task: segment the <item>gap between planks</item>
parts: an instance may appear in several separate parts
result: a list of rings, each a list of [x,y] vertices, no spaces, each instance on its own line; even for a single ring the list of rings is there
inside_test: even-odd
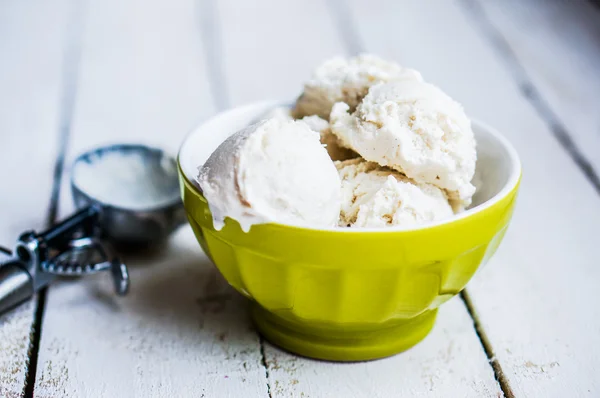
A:
[[[479,319],[479,316],[474,306],[469,293],[466,288],[459,294],[473,322],[476,333],[480,341],[494,373],[494,376],[506,398],[514,398],[515,396],[510,385],[508,380],[503,371],[500,363],[496,357],[493,347]]]
[[[270,384],[269,373],[269,369],[266,357],[265,350],[265,341],[261,334],[260,336],[259,334],[260,353],[261,357],[261,363],[265,370],[265,374],[267,382],[267,393],[269,398],[272,398],[272,394]]]
[[[216,0],[197,0],[198,18],[198,24],[200,28],[200,34],[203,45],[203,50],[206,56],[209,79],[210,91],[217,111],[222,111],[226,109],[230,106],[231,102],[229,98],[229,93],[224,74],[224,59],[222,51],[222,39],[220,24],[220,19],[218,13]]]
[[[365,51],[365,46],[357,28],[356,22],[355,22],[347,2],[343,0],[326,0],[325,2],[330,15],[345,47],[346,53],[349,55],[357,55]]]
[[[491,48],[495,50],[506,64],[508,69],[515,80],[522,94],[546,123],[553,135],[599,194],[600,194],[600,178],[591,163],[577,146],[565,125],[543,98],[509,44],[506,38],[492,22],[485,11],[477,0],[460,0],[459,2],[476,27],[491,44]]]
[[[57,221],[58,208],[62,178],[64,173],[65,157],[69,141],[76,97],[79,67],[81,56],[81,38],[85,21],[85,10],[87,2],[71,1],[71,16],[68,21],[67,32],[64,48],[61,82],[61,90],[62,94],[60,99],[59,132],[58,136],[59,146],[53,173],[53,184],[45,226],[50,227]],[[48,286],[39,291],[30,340],[29,363],[25,379],[24,394],[25,398],[34,397],[34,390],[37,373],[37,368]]]

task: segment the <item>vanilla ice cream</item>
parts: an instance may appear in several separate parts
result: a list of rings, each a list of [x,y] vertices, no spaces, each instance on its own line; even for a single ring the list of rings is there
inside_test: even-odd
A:
[[[244,231],[248,231],[253,224],[273,222],[316,227],[330,227],[337,224],[341,202],[340,180],[336,168],[319,139],[319,134],[311,130],[306,123],[288,120],[270,119],[254,124],[234,134],[221,144],[199,170],[197,181],[209,205],[215,229],[221,229],[226,217],[238,221]]]
[[[380,83],[372,87],[367,95],[352,114],[350,107],[344,103],[335,104],[331,113],[331,130],[339,138],[342,145],[355,151],[365,159],[399,171],[419,183],[429,183],[446,190],[455,211],[459,211],[468,206],[476,189],[471,183],[475,171],[476,155],[475,141],[470,121],[460,104],[456,102],[434,85],[415,80],[405,80],[397,82]]]
[[[346,102],[352,111],[367,93],[369,88],[376,83],[403,80],[414,80],[421,81],[422,77],[417,71],[402,67],[395,63],[386,61],[378,57],[366,53],[349,59],[338,57],[328,60],[314,70],[312,77],[304,86],[304,91],[298,99],[293,111],[294,117],[299,118],[306,116],[316,115],[328,120],[333,105],[337,102]]]
[[[340,176],[342,187],[342,203],[339,222],[339,226],[365,227],[410,226],[451,217],[453,212],[446,195],[442,190],[433,185],[424,183],[418,183],[395,171],[380,166],[375,163],[358,158],[336,163]]]

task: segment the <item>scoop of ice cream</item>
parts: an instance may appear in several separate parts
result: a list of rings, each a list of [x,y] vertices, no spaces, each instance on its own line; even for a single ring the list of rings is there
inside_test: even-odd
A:
[[[299,118],[306,116],[315,115],[328,120],[333,105],[337,102],[344,102],[353,110],[367,93],[369,88],[376,83],[403,80],[414,80],[421,81],[422,77],[417,71],[402,67],[395,63],[386,61],[378,57],[366,53],[349,59],[338,57],[328,60],[314,70],[312,77],[304,86],[304,91],[298,99],[293,112],[294,117]]]
[[[446,195],[442,190],[430,184],[416,182],[397,172],[390,169],[384,168],[373,162],[368,162],[359,158],[335,163],[340,175],[342,187],[342,203],[339,226],[365,227],[410,226],[453,216],[453,212]]]
[[[359,156],[356,152],[342,146],[337,136],[332,133],[328,122],[318,116],[315,115],[311,116],[307,116],[301,119],[300,120],[306,123],[311,129],[320,133],[320,140],[322,144],[324,144],[327,151],[330,157],[333,161],[344,160],[355,158]]]
[[[470,121],[460,104],[456,102],[434,85],[414,80],[405,80],[399,82],[383,83],[373,86],[354,113],[350,114],[348,105],[344,103],[336,103],[331,113],[331,129],[343,146],[353,149],[365,159],[399,171],[415,181],[422,183],[429,183],[446,190],[455,211],[459,211],[470,204],[476,188],[470,183],[475,171],[476,155],[475,141]]]
[[[208,203],[212,214],[215,228],[221,230],[225,218],[229,217],[239,222],[243,230],[248,231],[252,224],[272,222],[283,224],[331,227],[337,223],[340,207],[340,180],[336,169],[319,139],[319,135],[302,122],[270,119],[254,124],[231,136],[218,147],[200,169],[197,180]]]

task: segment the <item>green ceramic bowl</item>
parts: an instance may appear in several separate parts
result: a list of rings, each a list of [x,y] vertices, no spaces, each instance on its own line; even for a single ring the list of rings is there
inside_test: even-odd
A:
[[[201,246],[230,284],[238,291],[253,301],[253,318],[258,329],[268,340],[290,351],[309,357],[342,361],[368,360],[392,355],[413,346],[425,337],[433,327],[438,307],[461,291],[479,267],[493,255],[505,234],[511,218],[520,181],[521,165],[515,150],[499,133],[479,123],[472,124],[477,141],[478,163],[474,183],[478,188],[472,208],[451,219],[409,228],[366,229],[306,228],[275,224],[255,225],[245,234],[236,221],[227,218],[224,229],[215,231],[207,203],[195,181],[197,169],[225,138],[249,124],[277,103],[265,102],[236,108],[219,114],[201,125],[188,136],[181,147],[178,157],[182,197],[189,221]]]

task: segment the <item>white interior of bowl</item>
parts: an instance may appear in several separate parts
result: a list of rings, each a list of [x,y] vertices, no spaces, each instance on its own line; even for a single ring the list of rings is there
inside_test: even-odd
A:
[[[477,158],[476,171],[473,182],[477,189],[473,199],[473,203],[468,210],[446,220],[428,223],[415,227],[393,227],[382,229],[360,228],[329,228],[329,230],[352,232],[407,230],[426,228],[463,218],[480,211],[492,205],[508,194],[517,184],[521,170],[520,161],[512,145],[499,133],[493,129],[477,121],[473,121],[472,125],[477,144]],[[219,114],[202,124],[190,133],[184,141],[179,151],[179,161],[185,177],[199,189],[195,179],[199,168],[211,154],[226,138],[255,121],[272,108],[282,104],[277,101],[267,101],[239,107]],[[313,228],[321,230],[328,228]]]

